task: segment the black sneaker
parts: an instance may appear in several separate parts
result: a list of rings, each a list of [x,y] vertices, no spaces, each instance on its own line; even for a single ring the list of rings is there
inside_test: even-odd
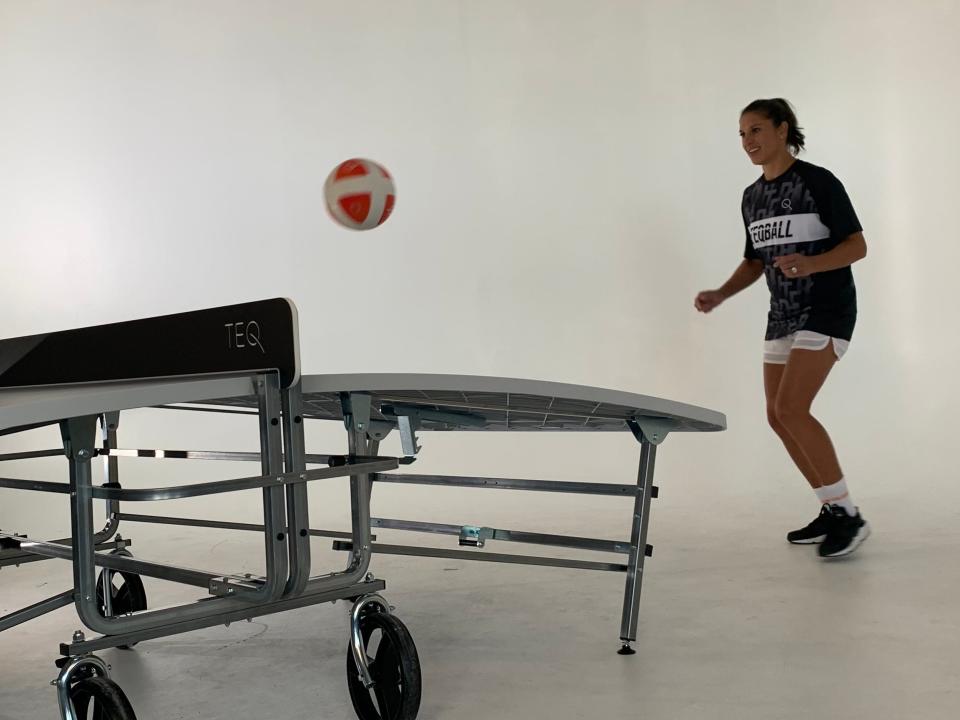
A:
[[[870,526],[858,511],[857,515],[851,517],[842,507],[835,505],[829,506],[829,511],[832,516],[831,526],[825,539],[818,549],[819,555],[824,558],[832,558],[844,556],[853,552],[870,534]]]
[[[834,518],[831,513],[828,505],[824,504],[821,509],[820,515],[805,527],[801,529],[788,532],[787,537],[788,542],[796,544],[814,544],[823,542],[827,536],[834,523]]]

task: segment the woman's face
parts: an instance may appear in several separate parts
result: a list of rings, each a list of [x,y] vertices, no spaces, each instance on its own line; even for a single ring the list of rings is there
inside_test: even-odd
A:
[[[772,121],[763,115],[752,112],[742,114],[740,121],[740,134],[743,148],[754,165],[765,165],[777,158],[780,154],[786,151],[786,138],[789,125],[785,122],[775,129]]]

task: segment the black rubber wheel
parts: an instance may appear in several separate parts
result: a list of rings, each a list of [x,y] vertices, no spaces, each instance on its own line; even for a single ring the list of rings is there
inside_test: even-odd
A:
[[[355,710],[360,720],[414,720],[418,713],[421,697],[421,676],[419,659],[413,639],[404,624],[394,616],[376,612],[361,617],[360,630],[372,677],[376,684],[370,689],[365,688],[359,677],[359,672],[349,646],[347,654],[347,675],[349,692]]]
[[[113,615],[118,616],[147,609],[147,600],[144,585],[139,575],[129,573],[113,571],[111,587],[111,606]],[[97,580],[96,591],[98,610],[101,616],[106,616],[104,597],[104,587],[105,571],[101,571]],[[136,643],[130,645],[118,646],[122,649],[131,649]]]
[[[70,698],[73,705],[77,720],[136,720],[136,716],[126,696],[117,684],[108,679],[100,677],[91,677],[78,682],[70,689]]]

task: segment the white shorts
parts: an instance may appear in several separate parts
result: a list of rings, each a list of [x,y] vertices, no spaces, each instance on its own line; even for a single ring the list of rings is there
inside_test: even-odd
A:
[[[844,355],[849,346],[849,341],[844,339],[836,338],[812,331],[802,330],[778,339],[764,341],[764,362],[774,364],[786,364],[791,351],[795,349],[818,351],[823,350],[832,341],[835,355],[838,361]]]

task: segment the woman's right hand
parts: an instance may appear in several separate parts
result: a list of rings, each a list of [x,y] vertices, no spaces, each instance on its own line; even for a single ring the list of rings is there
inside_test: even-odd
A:
[[[717,290],[705,290],[698,293],[695,299],[694,305],[697,310],[704,313],[708,313],[721,304],[725,299],[722,293]]]

